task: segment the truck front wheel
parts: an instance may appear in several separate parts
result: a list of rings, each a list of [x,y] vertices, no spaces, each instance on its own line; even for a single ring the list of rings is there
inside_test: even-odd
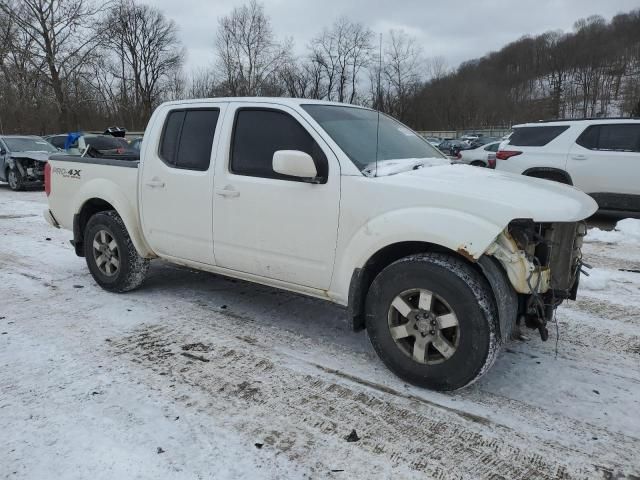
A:
[[[132,290],[140,286],[143,282],[149,266],[149,260],[140,256],[135,248],[120,216],[114,210],[96,213],[90,218],[86,225],[83,242],[85,258],[89,269],[96,282],[106,290],[119,293]]]
[[[489,369],[499,352],[498,320],[494,298],[489,284],[479,273],[461,259],[446,254],[426,253],[402,258],[385,268],[374,280],[368,293],[366,324],[371,343],[384,363],[403,380],[415,385],[441,391],[458,389],[473,382]]]

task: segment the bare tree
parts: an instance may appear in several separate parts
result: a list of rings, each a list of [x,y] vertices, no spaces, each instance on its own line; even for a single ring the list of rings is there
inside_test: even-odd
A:
[[[132,103],[132,107],[139,113],[138,120],[140,126],[148,119],[158,102],[166,97],[170,97],[170,90],[175,91],[181,80],[179,75],[184,55],[184,51],[178,38],[178,32],[175,22],[169,19],[157,8],[137,3],[133,0],[121,0],[111,9],[108,20],[108,36],[106,40],[114,53],[121,68],[123,100]]]
[[[210,68],[201,68],[191,72],[186,90],[186,94],[187,98],[207,98],[217,96],[218,84],[214,70]]]
[[[444,77],[450,73],[447,65],[445,57],[441,56],[434,56],[436,57],[431,57],[425,60],[424,65],[426,77],[431,80],[436,80],[440,79]]]
[[[62,128],[69,126],[70,116],[69,102],[67,100],[67,81],[81,70],[89,57],[97,48],[102,29],[95,21],[103,6],[97,6],[90,0],[0,0],[0,11],[11,18],[17,30],[26,36],[28,41],[22,44],[28,51],[28,59],[32,67],[44,75],[53,91],[59,114],[59,120]]]
[[[230,15],[221,18],[218,23],[218,29],[216,39],[216,48],[219,67],[224,76],[226,89],[230,95],[236,96],[243,95],[259,95],[264,94],[266,90],[271,90],[279,69],[290,61],[291,40],[281,43],[275,40],[269,18],[265,15],[263,5],[252,0],[249,4],[234,8]]]
[[[341,17],[329,28],[325,28],[322,33],[312,40],[310,61],[320,66],[326,85],[327,99],[353,103],[356,99],[358,94],[357,90],[362,70],[370,65],[372,50],[373,32],[359,23],[350,21],[347,17]]]
[[[385,48],[382,73],[387,87],[388,104],[386,110],[402,120],[406,120],[408,108],[421,82],[423,74],[423,64],[422,51],[415,38],[408,36],[405,32],[390,30]]]

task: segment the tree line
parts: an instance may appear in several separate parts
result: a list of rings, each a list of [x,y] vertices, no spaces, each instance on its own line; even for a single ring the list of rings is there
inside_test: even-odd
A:
[[[617,15],[609,22],[598,16],[576,22],[573,32],[550,32],[534,37],[527,36],[481,58],[450,69],[442,57],[428,57],[417,39],[400,30],[377,34],[362,23],[343,17],[319,31],[303,49],[297,49],[291,38],[278,38],[263,5],[253,0],[220,18],[211,39],[212,65],[184,73],[185,52],[177,25],[159,9],[134,0],[0,0],[0,131],[45,134],[79,129],[94,130],[115,124],[133,130],[143,130],[154,108],[165,100],[222,96],[285,96],[320,99],[366,105],[394,115],[416,129],[443,130],[502,125],[545,118],[621,115],[640,115],[640,10]]]

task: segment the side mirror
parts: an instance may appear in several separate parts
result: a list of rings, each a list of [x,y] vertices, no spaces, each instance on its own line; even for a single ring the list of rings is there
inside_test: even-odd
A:
[[[5,155],[7,153],[6,149],[2,148],[0,150],[0,155]]]
[[[295,150],[279,150],[274,153],[272,163],[273,170],[278,173],[301,178],[312,183],[319,183],[318,174],[313,158],[308,154],[304,152]]]

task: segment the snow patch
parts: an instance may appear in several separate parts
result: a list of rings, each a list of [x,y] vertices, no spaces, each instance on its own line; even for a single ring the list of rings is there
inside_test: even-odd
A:
[[[586,242],[592,242],[611,243],[615,244],[622,243],[635,243],[640,242],[640,219],[627,218],[617,222],[616,227],[611,231],[607,231],[596,228],[590,229],[585,239]]]
[[[580,290],[590,290],[594,291],[599,290],[606,290],[612,281],[615,281],[614,276],[614,272],[610,270],[593,269],[588,272],[590,276],[582,275],[580,278]]]

